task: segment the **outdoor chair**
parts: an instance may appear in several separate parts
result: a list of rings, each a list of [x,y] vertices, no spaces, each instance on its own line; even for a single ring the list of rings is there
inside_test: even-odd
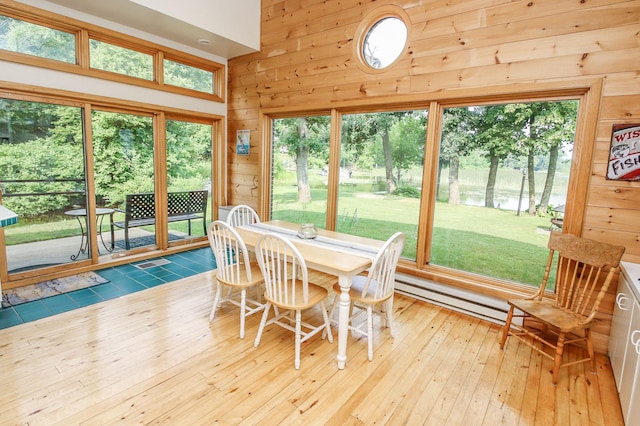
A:
[[[542,282],[537,292],[529,298],[508,300],[510,306],[499,347],[503,349],[508,336],[517,338],[554,362],[552,373],[552,384],[557,384],[560,367],[590,361],[592,369],[595,373],[595,359],[590,329],[597,315],[599,306],[619,268],[619,263],[624,252],[624,247],[609,244],[558,232],[551,232],[548,244],[549,252]],[[580,359],[562,360],[565,345],[578,343],[585,344],[588,356]],[[555,292],[547,292],[547,284],[554,260],[557,264],[555,274]],[[523,321],[513,322],[514,318],[521,318]]]
[[[324,302],[328,295],[328,291],[323,287],[308,282],[308,272],[306,264],[297,248],[291,242],[278,235],[269,233],[260,237],[256,243],[256,256],[264,278],[266,305],[255,341],[254,346],[258,347],[264,327],[271,324],[276,324],[295,333],[295,359],[294,364],[296,369],[300,369],[300,360],[301,344],[322,331],[326,332],[329,342],[333,342],[329,319]],[[324,322],[318,326],[302,320],[302,312],[310,310],[316,306],[320,308]],[[275,316],[267,322],[270,309],[274,306]]]
[[[245,205],[238,205],[233,207],[229,213],[227,219],[227,223],[234,227],[252,224],[255,223],[259,223],[260,221],[259,217],[255,210],[249,206]]]
[[[552,217],[550,220],[550,229],[551,231],[556,230],[562,230],[563,226],[564,219],[560,217]]]
[[[240,307],[240,339],[244,338],[245,332],[245,318],[264,309],[265,305],[261,302],[259,297],[255,299],[247,298],[247,290],[255,288],[258,295],[260,294],[260,287],[264,281],[258,264],[250,261],[245,244],[237,232],[226,223],[218,220],[211,223],[209,227],[208,238],[217,266],[215,295],[209,321],[213,321],[217,308],[225,301]]]
[[[565,207],[565,205],[560,205],[551,209],[551,214],[549,231],[561,231],[563,227]]]
[[[405,235],[401,232],[397,232],[388,239],[378,252],[369,270],[366,275],[358,275],[353,278],[349,293],[351,300],[349,324],[349,329],[354,333],[366,336],[368,341],[368,360],[373,361],[373,319],[374,315],[380,316],[389,329],[391,337],[393,335],[392,320],[395,279],[395,271],[405,243]],[[332,288],[336,294],[331,311],[331,319],[338,305],[341,292],[340,286],[337,282]],[[366,313],[366,322],[358,320]]]

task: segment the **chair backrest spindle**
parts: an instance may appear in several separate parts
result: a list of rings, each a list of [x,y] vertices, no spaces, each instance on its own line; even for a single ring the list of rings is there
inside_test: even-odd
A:
[[[211,223],[208,234],[209,243],[215,257],[218,273],[225,281],[238,283],[241,279],[243,271],[247,279],[251,280],[252,276],[248,252],[243,240],[233,228],[223,221],[218,220]]]
[[[558,306],[588,318],[594,317],[617,270],[620,258],[624,250],[622,247],[552,231],[549,242],[550,256],[557,254],[557,263],[555,289],[555,301]],[[546,266],[549,270],[551,262]]]
[[[405,236],[402,232],[397,232],[388,239],[378,253],[372,263],[372,265],[367,275],[367,280],[363,288],[362,293],[363,297],[368,296],[375,299],[381,299],[386,297],[394,290],[395,282],[395,270],[405,242]],[[374,293],[370,294],[371,283],[376,283]]]
[[[264,277],[267,296],[272,299],[286,305],[307,304],[309,299],[308,282],[308,270],[305,262],[297,248],[290,242],[275,234],[267,233],[260,237],[256,243],[256,257]],[[300,295],[303,300],[296,300]],[[301,288],[301,293],[295,290]]]
[[[247,205],[238,205],[231,209],[227,218],[227,222],[233,227],[248,225],[255,223],[259,223],[260,221],[259,217],[256,211]]]

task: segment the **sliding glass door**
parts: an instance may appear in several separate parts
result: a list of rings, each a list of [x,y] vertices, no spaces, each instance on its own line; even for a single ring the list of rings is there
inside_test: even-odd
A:
[[[0,99],[0,183],[2,191],[2,205],[18,214],[18,223],[3,229],[8,274],[21,273],[40,268],[53,266],[90,258],[87,224],[87,191],[83,134],[83,109],[78,106],[63,105],[12,99]]]
[[[166,120],[166,129],[167,187],[168,211],[168,233],[169,245],[181,244],[188,241],[206,236],[207,226],[211,219],[211,196],[212,134],[213,126],[209,123],[202,123],[180,120]],[[194,217],[184,221],[184,217]]]
[[[94,110],[92,114],[92,128],[94,176],[97,212],[105,212],[100,235],[100,244],[117,251],[130,250],[156,245],[156,229],[155,222],[156,212],[154,166],[154,146],[153,123],[151,116],[139,115],[129,113]],[[113,223],[113,241],[110,240]]]

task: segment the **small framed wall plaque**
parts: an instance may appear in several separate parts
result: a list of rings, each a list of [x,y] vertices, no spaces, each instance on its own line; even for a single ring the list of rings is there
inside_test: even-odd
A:
[[[236,154],[239,155],[250,155],[250,130],[239,130],[237,131]]]
[[[617,124],[613,126],[607,172],[607,179],[612,180],[640,181],[640,124]]]

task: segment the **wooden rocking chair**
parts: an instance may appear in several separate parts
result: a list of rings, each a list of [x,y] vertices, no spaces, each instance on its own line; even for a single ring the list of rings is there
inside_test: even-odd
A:
[[[590,331],[599,306],[619,268],[619,262],[626,248],[557,232],[551,232],[548,246],[550,251],[541,286],[535,295],[526,299],[509,300],[510,309],[503,330],[500,346],[502,350],[508,336],[513,336],[554,361],[552,381],[556,385],[560,367],[591,361],[592,369],[595,373],[595,360]],[[588,356],[582,359],[563,363],[563,353],[565,345],[585,342]],[[556,251],[558,254],[554,293],[548,295],[545,290]],[[522,325],[513,323],[514,316],[523,318]],[[522,313],[513,313],[517,310]]]

